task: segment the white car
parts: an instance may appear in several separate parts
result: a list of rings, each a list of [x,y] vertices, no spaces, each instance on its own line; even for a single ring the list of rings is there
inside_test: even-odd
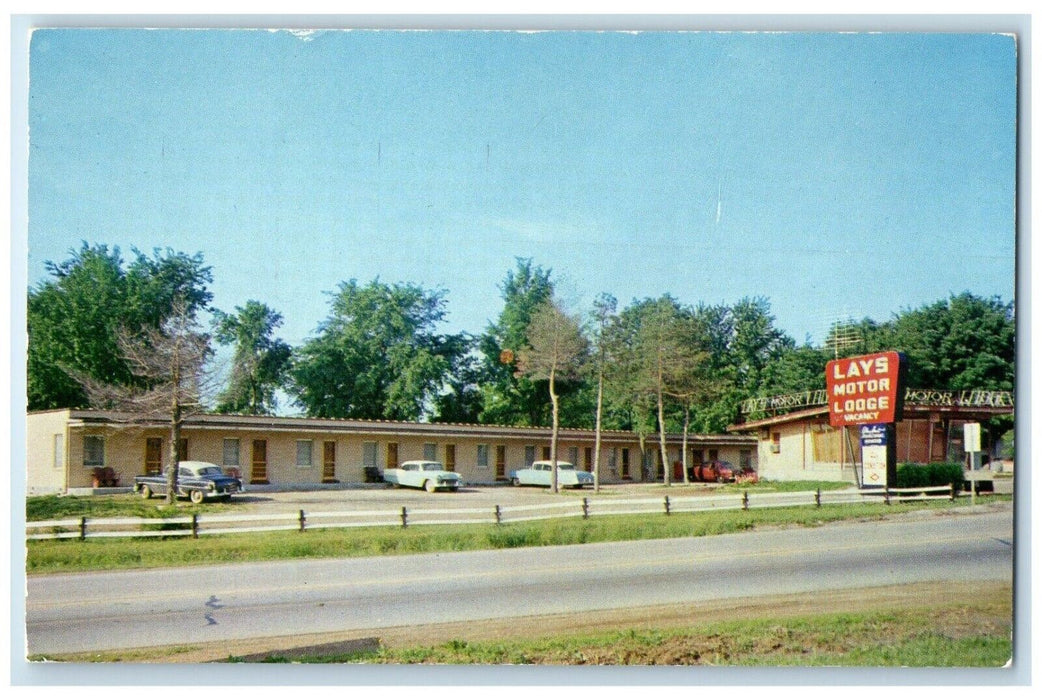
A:
[[[530,467],[511,472],[511,481],[514,486],[531,485],[550,487],[552,476],[552,462],[548,460],[535,461]],[[592,474],[586,471],[576,470],[573,464],[557,460],[557,478],[559,487],[581,488],[594,483],[594,478]]]
[[[384,481],[398,487],[407,487],[422,488],[432,493],[437,490],[442,489],[456,492],[462,484],[462,478],[458,473],[446,470],[440,462],[421,460],[403,462],[398,468],[384,470]]]

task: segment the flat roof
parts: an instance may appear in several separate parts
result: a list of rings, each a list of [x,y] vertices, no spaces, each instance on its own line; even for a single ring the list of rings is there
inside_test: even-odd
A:
[[[551,428],[457,423],[428,423],[386,420],[340,419],[200,413],[187,417],[183,425],[187,429],[227,430],[249,430],[271,432],[324,432],[361,435],[404,435],[412,437],[447,438],[454,437],[545,440],[550,438]],[[68,412],[70,423],[81,425],[129,425],[162,428],[170,422],[165,416],[147,416],[124,412],[83,409],[60,409]],[[755,438],[731,434],[688,434],[688,441],[704,444],[750,445],[755,443]],[[607,443],[631,442],[638,439],[638,434],[631,431],[601,430],[601,440]],[[559,428],[559,436],[565,440],[594,440],[596,433],[591,429]],[[681,443],[683,436],[677,433],[667,433],[667,443]]]

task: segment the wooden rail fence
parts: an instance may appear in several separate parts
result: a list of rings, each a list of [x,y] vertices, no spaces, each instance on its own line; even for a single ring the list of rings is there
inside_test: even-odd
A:
[[[400,508],[380,510],[298,512],[271,514],[196,514],[166,518],[76,518],[27,522],[26,535],[28,540],[146,537],[197,537],[207,535],[295,530],[302,532],[319,529],[394,526],[402,528],[427,525],[505,524],[559,518],[587,518],[612,515],[695,513],[699,512],[882,502],[887,504],[915,500],[954,500],[961,495],[954,487],[936,487],[766,493],[750,493],[704,496],[667,496],[660,498],[604,499],[585,498],[545,504],[506,507],[498,505],[481,508]]]

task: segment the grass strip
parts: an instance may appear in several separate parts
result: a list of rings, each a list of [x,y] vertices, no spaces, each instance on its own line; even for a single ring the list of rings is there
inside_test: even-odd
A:
[[[892,612],[844,613],[738,621],[671,629],[631,630],[587,635],[556,636],[547,638],[475,642],[457,639],[433,646],[410,647],[317,656],[268,656],[263,662],[274,663],[474,664],[593,665],[820,666],[907,667],[929,668],[952,667],[999,668],[1009,661],[1012,654],[1011,603],[1008,593],[984,600]]]
[[[27,542],[26,570],[28,574],[215,564],[311,558],[330,558],[477,550],[703,536],[745,531],[759,527],[784,526],[815,526],[840,520],[879,519],[911,511],[940,510],[963,507],[943,500],[919,503],[826,505],[818,508],[807,506],[744,511],[728,510],[667,515],[604,516],[583,520],[575,518],[500,525],[429,526],[323,529],[250,534],[205,535],[196,540],[179,537],[136,539],[41,540]]]

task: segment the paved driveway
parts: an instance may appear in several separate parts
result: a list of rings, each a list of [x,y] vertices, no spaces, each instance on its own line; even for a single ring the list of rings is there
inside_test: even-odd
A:
[[[401,507],[491,508],[496,505],[505,507],[590,498],[655,498],[709,494],[719,487],[715,484],[689,485],[678,484],[667,489],[661,483],[604,485],[597,494],[589,487],[580,490],[566,489],[554,495],[548,489],[539,487],[488,486],[467,486],[454,493],[446,492],[428,493],[422,490],[375,485],[368,487],[341,488],[328,490],[277,491],[248,485],[245,493],[236,497],[235,501],[246,505],[250,511],[283,513],[301,509],[308,511],[362,510]]]

